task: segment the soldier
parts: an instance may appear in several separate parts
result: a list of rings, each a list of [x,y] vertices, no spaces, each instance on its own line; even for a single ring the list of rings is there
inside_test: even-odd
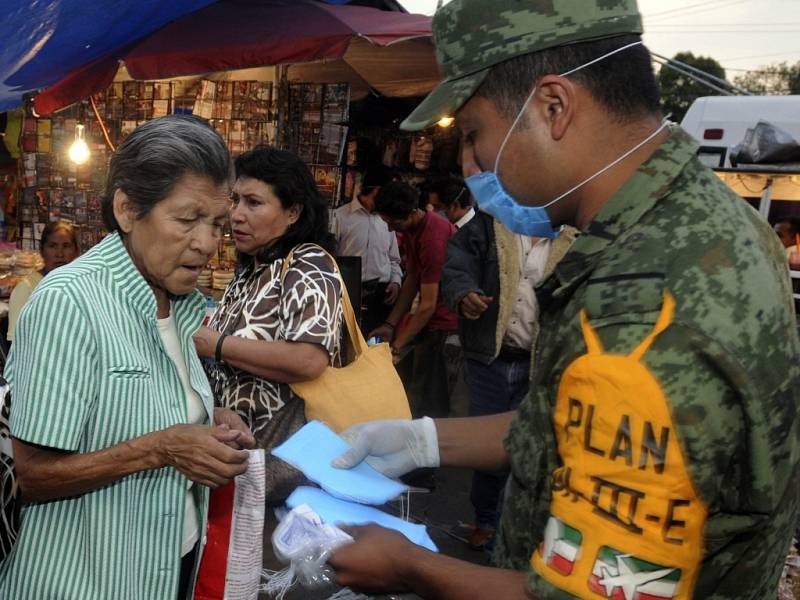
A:
[[[554,227],[571,224],[584,232],[537,292],[542,312],[530,393],[517,413],[476,419],[366,423],[344,434],[354,448],[334,463],[345,468],[365,458],[392,476],[416,467],[448,465],[495,469],[510,465],[512,471],[494,557],[496,569],[476,566],[418,549],[400,536],[374,526],[351,529],[356,541],[330,557],[340,583],[370,590],[413,591],[426,598],[625,598],[773,598],[797,514],[800,448],[798,340],[784,255],[768,224],[696,159],[697,147],[685,132],[662,121],[649,55],[641,43],[641,19],[634,0],[454,0],[435,16],[432,30],[445,80],[403,124],[409,129],[423,128],[444,114],[455,114],[464,139],[463,166],[476,202],[512,230],[523,235],[552,236]]]

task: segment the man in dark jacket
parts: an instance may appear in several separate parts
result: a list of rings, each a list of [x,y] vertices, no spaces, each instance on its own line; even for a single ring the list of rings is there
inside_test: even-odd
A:
[[[550,274],[575,237],[574,230],[567,230],[555,241],[515,235],[486,213],[478,212],[448,243],[447,259],[442,276],[442,290],[448,306],[459,315],[459,334],[465,358],[465,375],[470,397],[470,417],[514,411],[528,392],[530,373],[531,353],[538,331],[538,306],[533,287]],[[469,541],[471,548],[480,549],[491,540],[497,523],[499,499],[508,473],[475,471],[470,498],[475,511],[475,527]]]

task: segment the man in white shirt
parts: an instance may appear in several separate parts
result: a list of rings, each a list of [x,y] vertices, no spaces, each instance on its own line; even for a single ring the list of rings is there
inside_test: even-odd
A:
[[[432,182],[429,188],[429,203],[435,206],[442,206],[444,214],[458,230],[464,227],[476,215],[472,197],[462,178],[455,175],[447,175]]]
[[[335,210],[335,230],[339,256],[360,256],[362,270],[361,327],[364,332],[369,332],[381,325],[386,319],[397,299],[402,279],[399,250],[395,234],[390,232],[385,222],[376,214],[374,201],[382,186],[392,181],[392,175],[388,169],[377,167],[366,171],[360,191],[353,201]]]

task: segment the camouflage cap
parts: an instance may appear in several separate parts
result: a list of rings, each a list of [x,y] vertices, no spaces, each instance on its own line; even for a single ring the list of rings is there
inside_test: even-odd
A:
[[[443,80],[440,84],[401,125],[402,129],[412,131],[426,128],[445,116],[452,116],[477,90],[485,78],[490,67],[514,57],[568,44],[630,34],[643,34],[642,22],[635,0],[453,0],[434,15],[432,27],[438,62],[442,70]]]

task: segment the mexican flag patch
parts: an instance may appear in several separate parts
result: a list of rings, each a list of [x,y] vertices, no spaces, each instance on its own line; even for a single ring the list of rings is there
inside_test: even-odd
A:
[[[604,545],[599,551],[589,582],[591,590],[604,597],[616,600],[663,600],[675,597],[678,591],[678,585],[681,575],[680,569],[654,564],[620,552]]]
[[[582,541],[582,534],[578,530],[551,516],[548,521],[545,531],[544,540],[540,546],[539,550],[544,562],[550,567],[562,575],[570,575],[577,559]]]

